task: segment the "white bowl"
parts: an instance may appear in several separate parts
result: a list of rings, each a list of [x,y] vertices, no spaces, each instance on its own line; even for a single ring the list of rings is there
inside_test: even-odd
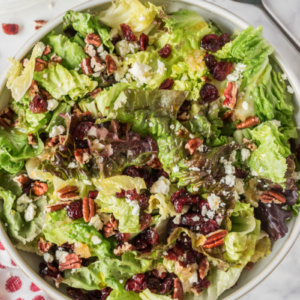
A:
[[[292,247],[297,237],[300,230],[300,215],[288,223],[289,231],[285,237],[274,244],[271,254],[266,258],[260,261],[249,271],[244,271],[239,280],[237,286],[225,292],[219,299],[237,299],[248,292],[261,282],[276,268]],[[180,9],[188,9],[196,11],[207,20],[211,19],[217,22],[224,29],[231,33],[235,28],[240,29],[244,29],[250,25],[237,16],[226,10],[214,4],[199,0],[183,0],[179,1],[157,0],[150,0],[155,4],[161,5],[165,4],[169,12],[176,11]],[[64,287],[57,289],[51,284],[48,283],[38,275],[38,267],[41,260],[37,255],[17,250],[13,245],[5,232],[4,227],[0,223],[0,239],[6,249],[11,255],[16,264],[28,275],[34,283],[55,299],[69,299],[66,295]],[[24,57],[38,41],[42,39],[47,34],[54,29],[61,30],[62,15],[48,23],[30,38],[20,49],[15,58],[20,59]],[[297,78],[290,68],[276,52],[274,56],[280,68],[287,74],[289,81],[295,92],[294,97],[295,115],[295,119],[300,124],[299,106],[300,85]],[[92,12],[100,10],[108,6],[110,2],[102,0],[91,0],[72,9],[79,11],[88,11]],[[5,86],[5,73],[0,79],[0,108],[6,105],[9,93]]]

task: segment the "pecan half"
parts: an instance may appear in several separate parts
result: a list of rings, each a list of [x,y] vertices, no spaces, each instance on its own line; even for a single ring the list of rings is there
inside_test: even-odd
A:
[[[84,58],[83,59],[81,62],[81,67],[83,74],[89,75],[93,74],[93,70],[91,66],[91,59],[88,57]]]
[[[113,73],[113,72],[117,70],[117,68],[116,64],[114,60],[110,55],[106,55],[105,59],[107,67],[107,72],[109,75]]]
[[[191,291],[191,292],[198,296],[200,296],[202,293],[204,288],[203,288],[202,284],[196,284],[190,289]]]
[[[162,169],[162,164],[156,154],[155,154],[147,164],[149,166],[154,169],[160,169],[158,170]]]
[[[238,124],[236,124],[236,128],[239,129],[249,128],[254,126],[260,123],[260,122],[259,118],[254,116],[251,116],[249,117],[245,120]]]
[[[62,62],[62,58],[59,56],[55,54],[53,54],[50,59],[51,59],[52,62],[61,64]]]
[[[49,54],[50,52],[51,54],[52,49],[50,45],[46,45],[45,49],[43,53],[44,56],[45,54],[45,56]]]
[[[90,93],[90,97],[94,99],[96,98],[96,96],[102,92],[102,89],[101,88],[97,88],[91,92]]]
[[[37,146],[38,144],[33,134],[28,134],[28,144],[33,146]]]
[[[252,262],[248,262],[245,267],[245,269],[250,270],[252,269],[253,265],[253,263]]]
[[[14,114],[11,108],[7,107],[1,111],[0,112],[0,126],[1,126],[5,128],[8,128],[13,125],[12,124]]]
[[[96,206],[95,208],[95,203],[93,199],[88,197],[85,197],[83,200],[83,208],[82,206],[83,213],[83,217],[85,222],[89,222],[94,215],[95,217]]]
[[[81,260],[78,255],[73,253],[74,254],[68,254],[65,258],[65,262],[59,264],[59,270],[62,271],[69,269],[76,269],[81,267]]]
[[[234,109],[236,105],[238,94],[238,86],[233,82],[228,82],[227,86],[224,92],[224,95],[225,99],[223,102],[223,106],[226,107],[231,108],[229,109]]]
[[[224,237],[229,233],[225,230],[218,230],[206,236],[206,239],[203,244],[203,248],[208,248],[206,249],[214,248],[220,246],[222,246],[224,243]]]
[[[207,82],[211,82],[211,79],[210,78],[206,76],[202,76],[201,79],[202,81]]]
[[[17,177],[13,178],[13,181],[17,182],[20,187],[21,187],[29,181],[29,179],[28,175],[24,174],[22,174]]]
[[[225,122],[233,122],[235,118],[234,117],[233,111],[231,110],[229,110],[225,112],[223,116],[221,116],[221,119]]]
[[[48,63],[45,61],[39,58],[37,58],[35,64],[35,69],[33,69],[37,72],[40,72],[44,70],[44,69],[48,67]]]
[[[55,204],[49,205],[48,204],[45,208],[46,212],[52,212],[57,211],[63,209],[71,203],[71,201],[65,202],[59,202]]]
[[[57,191],[58,198],[65,201],[72,200],[76,200],[80,198],[79,195],[78,188],[79,187],[70,185],[62,188]]]
[[[209,263],[206,257],[202,259],[199,264],[199,275],[201,280],[202,280],[207,276],[209,269]]]
[[[86,148],[84,149],[76,149],[74,153],[75,158],[79,164],[83,164],[88,163],[90,159],[89,151],[90,150]]]
[[[111,216],[110,221],[105,224],[103,228],[104,236],[107,237],[107,238],[116,234],[116,230],[118,229],[118,223],[113,216]]]
[[[250,143],[245,146],[252,151],[255,151],[257,149],[257,145],[253,142],[254,143]]]
[[[187,149],[191,155],[193,155],[197,149],[197,148],[201,146],[203,142],[203,140],[198,139],[200,138],[195,138],[190,140],[189,140],[187,144],[185,145],[185,149]]]
[[[274,191],[270,190],[271,191],[266,191],[261,194],[260,196],[260,200],[264,203],[271,203],[273,202],[277,204],[282,204],[286,203],[286,198],[282,193],[278,191]]]
[[[100,36],[94,33],[91,33],[87,35],[84,40],[86,44],[91,44],[97,47],[99,47],[100,46],[102,42]]]
[[[41,253],[45,253],[49,251],[52,245],[52,243],[50,242],[45,241],[45,240],[41,237],[38,243],[38,248]]]
[[[120,256],[126,252],[128,251],[132,251],[136,248],[133,245],[128,243],[129,242],[125,242],[121,244],[116,247],[113,251],[113,252],[116,256]]]
[[[182,121],[186,121],[190,119],[190,115],[189,113],[184,111],[185,112],[178,113],[177,118],[177,120]]]
[[[35,26],[35,30],[37,30],[44,26],[47,22],[48,21],[42,20],[35,20],[34,22]]]
[[[175,278],[174,280],[174,284],[173,299],[183,300],[183,289],[182,284],[179,278]]]
[[[31,100],[37,95],[39,94],[39,90],[37,82],[33,80],[29,89],[29,93]]]
[[[48,188],[48,187],[46,183],[38,182],[40,181],[35,181],[32,185],[32,189],[35,195],[38,196],[44,195],[47,192]]]
[[[54,147],[55,146],[59,143],[59,136],[54,136],[56,137],[49,138],[46,140],[45,145],[50,148]]]

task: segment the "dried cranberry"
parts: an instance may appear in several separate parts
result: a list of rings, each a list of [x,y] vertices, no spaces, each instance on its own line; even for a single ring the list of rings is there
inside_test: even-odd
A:
[[[125,198],[125,190],[123,189],[121,189],[121,192],[116,192],[115,195],[116,198]]]
[[[195,204],[201,199],[197,196],[193,196],[191,195],[183,188],[176,192],[171,196],[171,202],[173,203],[175,211],[178,213],[181,213],[185,205],[190,205]]]
[[[2,28],[4,33],[10,35],[14,35],[18,34],[19,30],[19,26],[16,24],[10,24],[2,23]]]
[[[115,233],[115,238],[120,242],[124,243],[124,242],[128,241],[129,237],[130,237],[130,233],[121,233],[120,231],[117,231],[116,235]]]
[[[209,83],[205,83],[202,87],[200,91],[200,96],[202,100],[202,103],[210,103],[215,100],[219,98],[219,93],[217,88],[213,85]]]
[[[89,300],[89,299],[88,295],[84,294],[80,289],[76,288],[68,287],[67,289],[67,293],[72,299],[77,300]]]
[[[200,229],[199,230],[201,234],[206,235],[219,229],[220,229],[220,228],[215,220],[209,220],[204,222],[200,225]]]
[[[204,60],[206,65],[210,72],[211,73],[213,73],[214,68],[217,63],[217,61],[214,56],[214,55],[208,53],[208,51],[205,55],[205,56]]]
[[[134,178],[136,177],[140,177],[144,179],[146,183],[147,181],[148,183],[149,175],[150,175],[148,171],[142,168],[138,168],[134,166],[130,166],[123,171],[123,175],[126,175]]]
[[[168,44],[166,44],[162,49],[158,51],[158,53],[162,58],[166,58],[169,57],[172,51],[172,49],[170,45]]]
[[[196,260],[195,251],[193,250],[191,250],[187,252],[186,257],[186,261],[188,264],[192,264],[196,262]]]
[[[142,33],[139,38],[139,42],[140,50],[142,51],[146,51],[147,48],[149,43],[149,38],[146,34]]]
[[[220,38],[219,36],[220,47],[223,47],[226,43],[230,42],[230,34],[224,33],[222,34],[221,34]]]
[[[138,235],[133,241],[133,245],[135,246],[137,250],[141,251],[146,252],[150,251],[152,246],[158,244],[159,240],[159,236],[154,229],[150,228],[150,229],[145,230]]]
[[[75,139],[80,141],[84,139],[84,138],[87,134],[88,130],[92,127],[93,123],[93,122],[88,121],[86,122],[82,122],[73,130],[72,135]]]
[[[82,204],[82,200],[78,200],[69,204],[67,208],[67,213],[68,217],[69,217],[74,220],[78,219],[83,217]]]
[[[45,277],[56,278],[59,273],[58,269],[57,268],[54,264],[50,263],[41,262],[39,266],[39,274],[43,277]]]
[[[159,88],[160,89],[166,90],[170,90],[172,87],[174,83],[174,80],[170,78],[167,78],[167,79],[163,81]]]
[[[221,81],[225,80],[228,75],[232,72],[233,68],[233,64],[231,62],[221,61],[223,62],[218,62],[215,66],[213,72],[213,78],[219,81]]]
[[[175,224],[174,221],[175,217],[171,218],[168,222],[167,229],[167,234],[168,236],[177,228],[181,226],[179,224]]]
[[[106,300],[112,291],[112,288],[108,287],[104,287],[106,288],[101,289],[101,296],[100,300]],[[99,299],[98,297],[97,299]]]
[[[120,25],[123,35],[126,41],[136,41],[138,40],[137,36],[135,36],[132,30],[129,26],[129,25],[123,23],[123,24]]]
[[[94,190],[96,191],[90,191],[88,195],[89,198],[95,199],[98,195],[98,191]]]
[[[38,95],[36,95],[31,101],[29,104],[29,108],[31,112],[36,113],[43,113],[47,111],[47,101],[42,98]]]
[[[215,52],[219,50],[220,48],[220,44],[219,37],[215,34],[209,34],[204,36],[201,41],[201,47],[208,51]]]
[[[157,245],[159,242],[159,236],[155,230],[153,229],[149,229],[145,231],[144,238],[147,242],[148,244],[153,245]]]
[[[160,279],[165,279],[167,275],[167,272],[160,272],[159,270],[155,269],[151,271],[152,274]]]
[[[170,260],[177,261],[179,257],[179,255],[173,250],[175,249],[171,249],[166,252],[168,253],[164,255],[165,259]]]
[[[203,218],[200,214],[192,213],[187,213],[183,215],[182,215],[181,219],[181,223],[184,225],[189,226],[199,226],[203,222]]]
[[[153,217],[149,214],[144,213],[139,216],[140,230],[142,230],[146,229],[150,225],[152,218]]]
[[[145,274],[137,274],[135,275],[125,283],[125,290],[128,291],[133,291],[136,293],[137,293],[141,292],[147,288],[147,284],[145,276]]]
[[[125,197],[131,200],[137,200],[139,199],[139,195],[136,190],[137,189],[131,189],[133,190],[129,190],[125,191]]]
[[[141,194],[140,193],[138,201],[139,205],[142,210],[146,210],[148,208],[149,204],[149,196],[145,193]]]
[[[289,205],[291,206],[295,205],[299,197],[299,196],[296,186],[294,189],[286,190],[285,190],[284,194],[286,198],[286,204],[284,205]]]
[[[176,245],[176,246],[184,251],[189,250],[192,248],[192,242],[191,238],[187,235],[185,234],[181,234],[180,236],[180,240],[177,240]]]
[[[159,291],[159,294],[165,295],[170,293],[173,287],[173,279],[169,277],[167,278],[161,283],[161,287]]]
[[[248,176],[248,172],[242,169],[235,167],[235,175],[237,178],[244,179]]]
[[[157,293],[160,289],[160,282],[159,278],[158,278],[155,276],[151,275],[147,277],[147,288],[153,293]]]
[[[177,243],[172,249],[176,254],[178,256],[182,256],[183,255],[185,251],[179,247],[178,248]]]

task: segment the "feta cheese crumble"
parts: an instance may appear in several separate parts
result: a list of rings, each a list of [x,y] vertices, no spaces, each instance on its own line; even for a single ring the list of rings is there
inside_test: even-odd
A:
[[[102,230],[103,226],[103,223],[99,216],[100,215],[96,215],[92,217],[89,223],[89,225],[94,227],[94,229],[95,227],[97,231]]]
[[[247,149],[243,148],[241,151],[242,160],[245,161],[249,159],[250,157],[250,153],[249,149]]]
[[[287,89],[288,93],[293,94],[294,92],[293,88],[289,85],[288,84]]]
[[[163,75],[166,70],[167,70],[164,63],[159,60],[157,60],[157,66],[158,64],[157,72],[162,75]]]
[[[128,198],[125,198],[126,201],[129,205],[130,206],[133,208],[132,211],[132,215],[138,216],[140,212],[140,207],[137,200],[132,200]]]
[[[31,203],[30,203],[26,209],[25,212],[24,217],[25,221],[29,222],[33,220],[36,214],[36,208],[37,208],[35,204]]]
[[[162,176],[151,186],[150,193],[155,194],[162,194],[167,195],[169,193],[170,189],[170,181],[166,178]]]
[[[153,69],[149,65],[143,64],[139,62],[135,62],[132,67],[133,68],[129,69],[129,73],[131,73],[140,84],[144,84],[149,82],[151,79],[151,75],[150,71]]]
[[[61,250],[57,250],[55,253],[56,258],[59,262],[60,263],[64,263],[65,261],[66,256],[70,254],[66,251]]]
[[[213,210],[217,210],[219,208],[221,201],[220,197],[212,193],[213,194],[210,194],[207,198],[208,203],[211,209]]]
[[[97,245],[101,243],[103,241],[97,236],[92,236],[91,240],[94,245]]]
[[[54,260],[54,257],[49,253],[45,253],[43,256],[43,257],[45,261],[45,262],[50,263]]]
[[[57,125],[53,126],[51,131],[49,135],[49,137],[53,137],[63,134],[65,131],[65,127],[61,125]]]

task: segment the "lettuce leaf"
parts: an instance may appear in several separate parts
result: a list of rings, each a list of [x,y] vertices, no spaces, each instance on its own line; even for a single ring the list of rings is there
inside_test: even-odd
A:
[[[34,73],[34,79],[55,98],[58,99],[62,97],[67,95],[73,100],[77,100],[93,90],[94,90],[97,85],[97,82],[91,80],[88,76],[83,74],[79,74],[73,70],[69,70],[65,68],[60,64],[56,64],[51,66],[43,71]]]
[[[285,181],[285,173],[287,169],[286,157],[291,153],[285,136],[281,133],[279,131],[276,125],[273,122],[270,121],[263,123],[251,131],[252,138],[258,145],[258,147],[251,156],[249,163],[250,168],[254,170],[258,174],[263,177],[269,178],[271,180],[276,183],[283,184]]]
[[[140,296],[142,300],[170,300],[170,297],[156,294],[151,293],[149,289],[144,290],[143,292],[139,293],[139,297]]]
[[[260,221],[256,220],[254,216],[254,209],[250,205],[246,203],[236,202],[235,207],[230,217],[232,225],[232,229],[227,235],[224,240],[226,252],[225,251],[224,257],[227,261],[236,263],[237,264],[247,264],[255,252],[255,248],[258,238],[260,231]]]
[[[69,27],[73,28],[76,32],[77,31],[84,39],[87,34],[92,33],[97,33],[100,37],[103,44],[111,50],[109,51],[113,51],[114,47],[110,40],[110,36],[107,28],[102,25],[97,21],[96,17],[92,15],[87,13],[82,13],[73,11],[69,10],[71,11],[67,11],[63,18],[63,28],[66,29]]]
[[[65,36],[61,34],[57,35],[53,32],[52,31],[45,39],[45,43],[51,46],[54,53],[61,57],[62,59],[62,65],[67,68],[69,69],[73,69],[78,68],[83,58],[88,57],[83,50],[81,46],[74,42],[72,42]]]
[[[156,15],[161,11],[161,7],[155,5],[149,2],[145,2],[144,4],[137,0],[115,0],[112,4],[108,9],[100,12],[99,16],[99,20],[108,26],[113,28],[120,29],[120,24],[124,23],[130,26],[134,32],[148,32],[154,26],[151,26],[153,22]]]
[[[42,42],[38,42],[34,47],[32,51],[31,58],[23,70],[22,63],[14,61],[11,57],[10,61],[13,65],[7,75],[8,77],[7,84],[7,88],[11,90],[13,99],[18,102],[24,95],[29,88],[31,84],[33,78],[35,65],[35,59],[40,56],[41,56],[45,48],[45,46]]]
[[[17,211],[15,207],[17,205],[15,204],[16,196],[12,192],[4,189],[0,186],[0,197],[3,201],[3,208],[0,214],[0,217],[3,222],[7,224],[6,230],[8,234],[14,241],[23,243],[24,244],[33,240],[43,229],[46,217],[45,211],[45,207],[47,203],[45,196],[40,197],[34,201],[36,208],[36,214],[34,218],[29,222],[25,221],[24,216],[24,212]]]

